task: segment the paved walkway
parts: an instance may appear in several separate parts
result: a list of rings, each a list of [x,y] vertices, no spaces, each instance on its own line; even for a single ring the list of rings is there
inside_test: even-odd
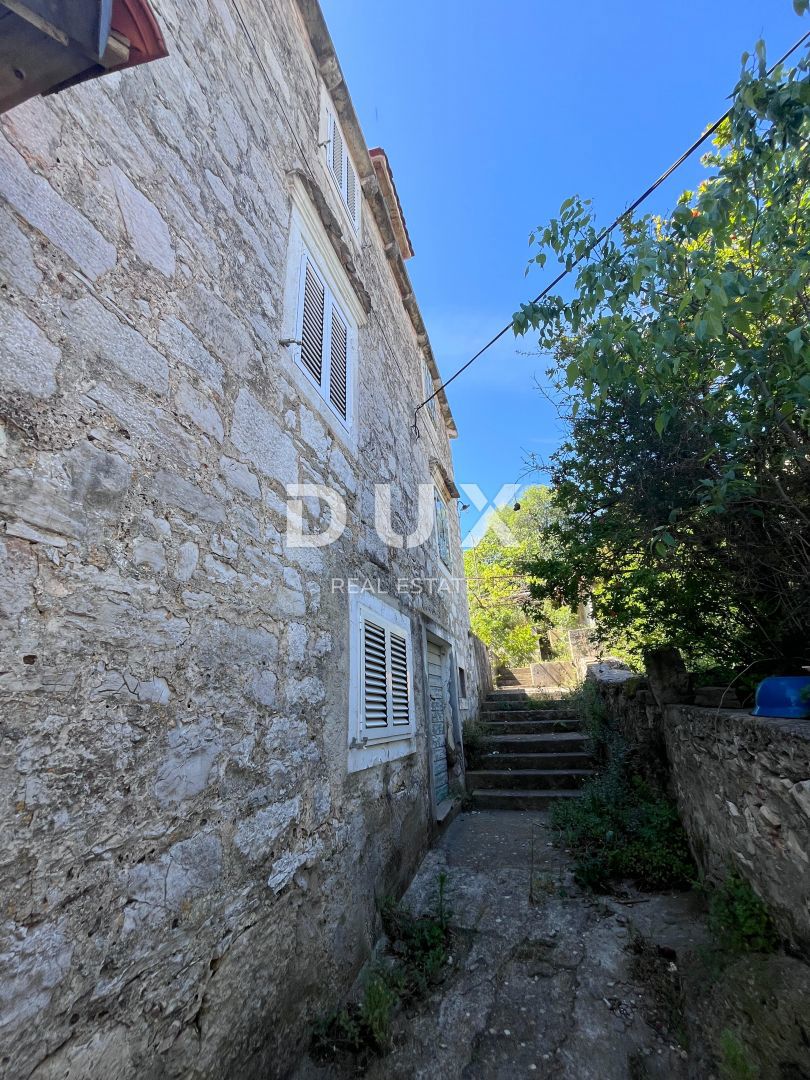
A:
[[[573,882],[570,861],[553,843],[546,813],[483,811],[460,816],[425,859],[403,902],[414,911],[432,910],[439,876],[444,871],[457,946],[447,978],[417,1010],[397,1019],[393,1052],[374,1062],[366,1074],[372,1080],[512,1080],[520,1076],[564,1080],[687,1080],[686,1052],[656,1029],[656,1012],[650,992],[631,973],[632,957],[626,948],[634,928],[651,939],[670,957],[703,941],[704,932],[693,894],[633,895],[607,899],[584,894]],[[305,1077],[342,1077],[340,1070],[311,1068]],[[534,898],[529,897],[534,845]]]

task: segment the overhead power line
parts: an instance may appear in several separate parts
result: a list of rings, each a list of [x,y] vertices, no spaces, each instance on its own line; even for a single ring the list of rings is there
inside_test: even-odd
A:
[[[582,262],[589,257],[602,241],[606,238],[643,203],[715,133],[725,120],[729,118],[733,110],[733,105],[680,155],[675,162],[602,231],[598,235],[591,245],[556,276],[531,302],[535,304],[542,300]],[[514,326],[511,320],[414,410],[414,428],[418,436],[418,424],[417,420],[419,411],[444,390]],[[768,70],[769,75],[787,59],[810,38],[809,30],[777,61]]]

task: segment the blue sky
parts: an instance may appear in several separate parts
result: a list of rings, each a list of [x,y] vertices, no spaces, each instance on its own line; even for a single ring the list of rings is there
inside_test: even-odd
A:
[[[554,216],[564,198],[576,192],[593,199],[604,224],[626,206],[728,107],[727,96],[737,79],[741,54],[764,36],[771,60],[781,55],[808,26],[794,14],[790,0],[611,0],[485,2],[474,0],[320,0],[369,146],[382,145],[388,153],[416,253],[408,266],[442,374],[447,377],[507,322],[521,301],[537,294],[549,278],[549,268],[524,277],[530,229]],[[545,362],[528,339],[516,344],[510,334],[448,389],[460,435],[454,446],[457,482],[478,484],[489,497],[522,476],[526,454],[550,455],[561,436],[553,407],[534,386],[544,381]],[[663,211],[701,174],[697,158],[686,164],[648,206]]]

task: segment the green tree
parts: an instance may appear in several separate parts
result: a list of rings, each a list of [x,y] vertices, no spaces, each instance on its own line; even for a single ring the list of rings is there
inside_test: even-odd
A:
[[[490,650],[497,664],[518,666],[529,662],[540,649],[550,652],[547,630],[556,627],[576,626],[576,615],[546,598],[535,601],[531,590],[537,585],[527,568],[535,564],[547,550],[551,528],[556,516],[550,490],[540,485],[527,488],[521,497],[518,510],[511,506],[498,511],[496,519],[478,544],[464,553],[472,628]]]
[[[552,557],[541,553],[533,568],[536,596],[562,596],[569,605],[586,593],[593,596],[597,621],[606,640],[626,640],[634,650],[662,639],[675,641],[696,657],[733,662],[806,655],[810,640],[810,292],[810,84],[806,57],[794,68],[766,73],[765,48],[760,42],[753,58],[746,58],[731,110],[704,162],[708,174],[696,192],[685,192],[671,216],[629,219],[586,258],[599,232],[590,205],[577,197],[566,200],[557,219],[531,237],[537,248],[532,261],[541,267],[551,252],[564,266],[581,257],[572,297],[557,295],[523,306],[513,319],[516,334],[538,331],[540,344],[556,358],[553,369],[571,421],[569,438],[552,460],[557,517]]]

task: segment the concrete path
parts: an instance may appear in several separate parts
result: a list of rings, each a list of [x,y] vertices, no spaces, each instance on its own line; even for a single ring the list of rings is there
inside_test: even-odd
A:
[[[366,1075],[374,1080],[509,1080],[522,1076],[572,1080],[685,1079],[688,1075],[686,1055],[673,1039],[656,1031],[656,1008],[648,989],[630,972],[633,959],[627,948],[634,926],[672,956],[703,941],[704,932],[693,894],[646,895],[637,893],[610,899],[591,897],[573,884],[570,861],[553,843],[546,813],[483,811],[460,816],[425,859],[403,902],[416,912],[432,910],[440,872],[447,875],[447,894],[456,933],[453,962],[443,983],[418,1009],[396,1019],[394,1050],[374,1063]],[[306,1076],[340,1076],[339,1072],[316,1070]],[[533,899],[530,893],[534,844]]]

